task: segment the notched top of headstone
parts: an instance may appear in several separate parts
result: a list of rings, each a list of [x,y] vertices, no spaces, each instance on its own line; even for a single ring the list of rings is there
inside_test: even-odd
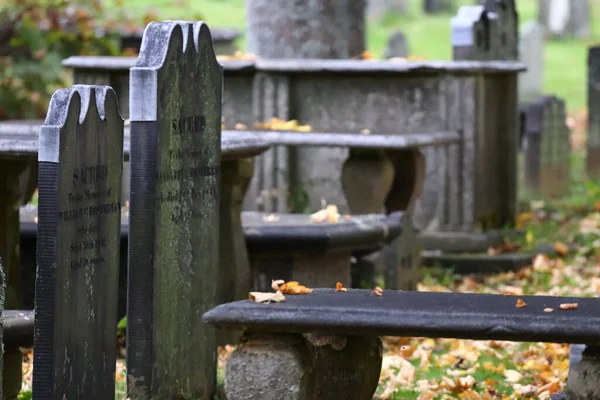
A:
[[[58,89],[52,97],[46,119],[40,130],[38,161],[59,162],[60,138],[60,132],[64,127],[78,124],[81,125],[95,113],[101,120],[106,121],[106,114],[119,117],[115,120],[122,128],[124,122],[119,113],[117,97],[113,89],[107,86],[75,85],[70,89]]]
[[[156,72],[166,66],[169,62],[176,63],[185,55],[192,53],[198,54],[202,52],[202,57],[206,57],[214,67],[210,70],[222,75],[222,67],[217,61],[209,28],[204,22],[180,21],[165,21],[163,22],[151,22],[145,29],[139,56],[130,71],[130,96],[131,120],[156,120],[156,105],[159,94],[157,90],[158,84],[156,77]],[[171,79],[178,81],[178,77],[172,76]],[[177,86],[178,82],[172,81],[173,86]]]
[[[488,14],[483,6],[477,5],[473,6],[463,6],[459,8],[456,16],[451,19],[451,40],[452,46],[455,50],[455,59],[485,60],[489,58],[488,54],[490,50],[491,40],[491,24],[496,22],[494,16]],[[467,53],[463,54],[460,52],[456,53],[456,48],[467,48],[471,50]]]

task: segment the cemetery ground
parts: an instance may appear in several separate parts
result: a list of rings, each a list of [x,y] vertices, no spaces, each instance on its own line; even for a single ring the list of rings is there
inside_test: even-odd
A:
[[[408,15],[387,15],[379,25],[369,21],[367,28],[367,47],[370,53],[377,58],[382,58],[388,38],[394,30],[402,30],[408,39],[410,55],[423,57],[428,60],[451,60],[451,53],[449,20],[456,12],[427,15],[422,12],[422,0],[413,0]],[[587,46],[596,43],[600,40],[600,7],[592,7],[591,29],[592,37],[586,41],[575,40],[557,41],[546,41],[545,49],[544,91],[564,98],[571,115],[578,117],[585,106],[587,67]],[[245,30],[245,15],[244,0],[204,0],[191,2],[186,6],[192,13],[201,17],[212,27],[227,27]],[[162,19],[173,18],[181,18],[181,7],[176,0],[132,0],[126,2],[133,15],[142,15],[150,6]],[[537,18],[537,0],[517,0],[520,26]],[[456,7],[474,4],[472,0],[455,0]],[[243,35],[236,42],[240,49],[247,48]]]
[[[568,373],[569,344],[560,344],[418,338],[384,338],[385,350],[379,387],[375,398],[399,400],[410,399],[424,400],[443,399],[549,399],[552,394],[563,388]],[[572,153],[572,187],[568,197],[551,201],[540,200],[523,207],[517,218],[517,227],[520,234],[500,248],[488,250],[492,252],[507,252],[521,250],[531,250],[543,243],[553,247],[557,254],[551,258],[539,254],[532,266],[517,271],[486,276],[468,275],[459,276],[449,269],[435,268],[425,269],[422,280],[418,285],[419,291],[443,291],[499,294],[514,296],[516,306],[520,295],[543,295],[593,297],[600,293],[600,184],[583,180],[584,159],[580,153]],[[117,330],[119,344],[116,377],[117,399],[125,400],[125,327],[122,320]],[[23,390],[19,400],[31,399],[32,351],[25,349],[23,367]],[[219,348],[218,380],[222,389],[225,361],[235,347]],[[556,308],[551,312],[570,312]]]

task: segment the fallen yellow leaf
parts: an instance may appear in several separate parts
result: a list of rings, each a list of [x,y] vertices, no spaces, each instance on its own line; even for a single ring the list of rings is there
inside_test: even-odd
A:
[[[291,282],[284,283],[280,288],[282,293],[285,294],[307,294],[312,293],[312,289],[310,289],[305,286],[299,284],[299,282],[295,281],[289,281]]]
[[[516,303],[516,308],[522,308],[527,307],[527,305],[523,300],[519,298]]]
[[[564,303],[560,304],[560,309],[566,310],[570,310],[577,309],[578,307],[578,303]]]
[[[568,253],[569,251],[568,246],[560,242],[555,242],[554,245],[554,249],[558,255],[562,256],[566,256]]]
[[[341,282],[337,282],[336,285],[336,292],[346,292],[347,290],[348,289],[344,288],[342,283]]]
[[[278,291],[274,293],[254,292],[250,292],[249,297],[252,301],[260,303],[280,302],[285,301],[285,298],[281,291]]]

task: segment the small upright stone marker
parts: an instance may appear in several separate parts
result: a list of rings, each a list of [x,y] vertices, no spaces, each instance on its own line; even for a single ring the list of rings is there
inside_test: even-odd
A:
[[[124,121],[119,114],[116,95],[111,87],[77,85],[70,89],[60,89],[53,95],[46,120],[40,131],[39,160],[39,192],[37,258],[38,265],[35,300],[33,399],[39,400],[88,399],[114,399],[115,389],[116,338],[120,241],[120,200],[123,154]]]
[[[385,50],[384,58],[389,59],[397,57],[401,58],[405,58],[409,56],[409,51],[408,42],[404,33],[399,31],[395,31],[389,38],[387,46]]]
[[[538,17],[539,21],[545,28],[546,34],[549,38],[560,40],[573,37],[581,39],[589,37],[591,32],[591,19],[592,14],[590,8],[593,3],[589,0],[538,0]]]
[[[451,40],[454,60],[465,60],[482,61],[490,59],[491,39],[492,30],[491,25],[497,23],[496,19],[491,19],[483,6],[476,5],[474,6],[463,6],[459,8],[456,16],[451,19]]]
[[[215,57],[210,31],[203,22],[168,21],[149,24],[145,31],[139,58],[130,72],[131,170],[127,346],[128,396],[140,399],[194,398],[213,399],[216,382],[216,335],[214,329],[201,321],[202,314],[217,305],[219,254],[219,215],[221,115],[223,72]]]
[[[520,61],[527,66],[527,70],[519,74],[519,101],[522,103],[532,101],[541,95],[543,90],[544,43],[544,36],[543,27],[536,21],[529,21],[522,29],[519,45],[519,53]]]

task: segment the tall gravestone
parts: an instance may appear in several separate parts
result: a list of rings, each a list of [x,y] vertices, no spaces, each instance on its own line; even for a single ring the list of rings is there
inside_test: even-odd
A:
[[[591,33],[591,22],[592,14],[590,9],[593,4],[590,0],[538,0],[538,20],[545,29],[546,36],[552,39],[564,39],[572,37],[579,38],[588,38]]]
[[[543,91],[544,48],[544,38],[543,27],[536,21],[529,21],[521,30],[519,45],[519,58],[522,63],[526,65],[527,70],[519,74],[519,101],[523,103],[532,101],[541,95]]]
[[[588,123],[586,165],[587,175],[591,178],[596,179],[600,179],[600,46],[593,46],[588,49],[588,76],[587,81]]]
[[[201,315],[217,305],[216,294],[218,290],[221,111],[223,72],[214,54],[210,31],[203,22],[168,21],[149,24],[145,30],[139,58],[130,72],[131,164],[127,347],[128,395],[133,398],[192,398],[213,399],[216,382],[216,334],[214,328],[201,323]]]
[[[114,399],[115,387],[116,339],[121,210],[120,199],[123,153],[123,120],[119,114],[116,95],[111,87],[77,85],[70,89],[59,89],[52,97],[46,120],[40,131],[39,160],[39,192],[37,257],[38,269],[36,283],[35,306],[33,398],[41,400],[86,399]]]

